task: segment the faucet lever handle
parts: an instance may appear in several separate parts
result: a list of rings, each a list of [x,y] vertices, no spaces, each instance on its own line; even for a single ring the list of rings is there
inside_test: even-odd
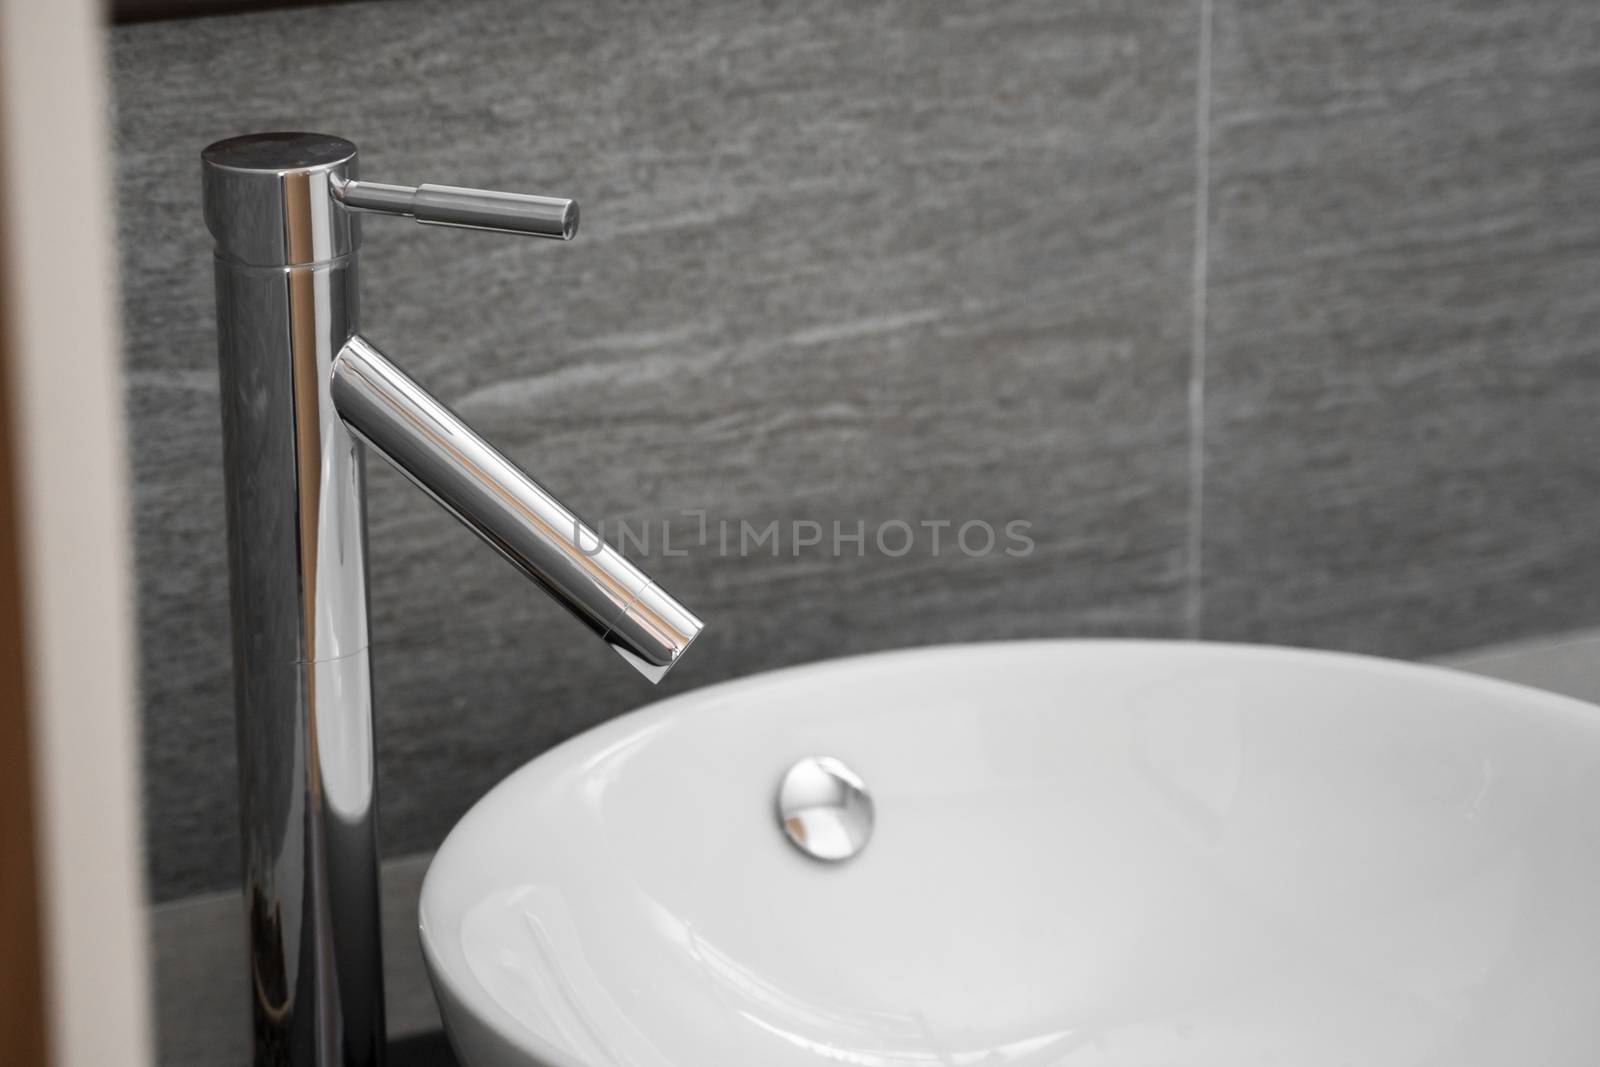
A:
[[[420,223],[569,240],[576,234],[579,218],[578,204],[573,200],[515,193],[427,184],[411,187],[351,179],[333,185],[333,197],[349,209],[362,212],[415,218]]]

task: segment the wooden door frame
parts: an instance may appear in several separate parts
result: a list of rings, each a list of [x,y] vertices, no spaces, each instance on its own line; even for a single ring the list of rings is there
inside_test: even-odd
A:
[[[0,254],[0,1064],[41,1065],[48,1062],[39,889],[33,796],[34,781],[26,688],[24,631],[17,530],[16,474],[9,402],[9,382],[13,362],[6,258]],[[0,250],[7,248],[4,220],[0,215]],[[4,147],[4,131],[0,129],[0,152]],[[0,172],[4,172],[4,158],[0,155]]]

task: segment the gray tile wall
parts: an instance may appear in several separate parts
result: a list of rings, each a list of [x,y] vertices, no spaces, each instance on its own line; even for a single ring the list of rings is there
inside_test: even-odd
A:
[[[1600,74],[1600,9],[1571,1],[1267,4],[1201,0],[812,4],[487,0],[477,3],[378,3],[127,27],[114,32],[153,885],[159,900],[229,885],[236,869],[224,538],[208,245],[198,214],[196,152],[211,139],[260,128],[320,128],[358,141],[367,176],[569,192],[584,201],[584,233],[568,247],[371,221],[364,256],[366,330],[414,374],[590,519],[664,519],[691,508],[736,521],[1030,520],[1031,557],[850,554],[654,557],[648,564],[711,624],[668,692],[785,663],[902,644],[1030,635],[1131,634],[1281,640],[1409,655],[1600,621]],[[390,855],[431,847],[473,798],[539,749],[656,695],[414,490],[374,462],[369,507],[385,846]]]
[[[131,407],[134,420],[152,871],[160,899],[229,884],[236,870],[225,563],[208,245],[196,207],[197,151],[212,138],[259,128],[327,128],[359,142],[368,176],[570,192],[584,201],[584,232],[568,247],[372,220],[364,253],[364,322],[374,340],[575,508],[592,519],[667,517],[689,507],[735,519],[1032,521],[1032,557],[766,555],[656,559],[658,577],[711,623],[669,691],[781,664],[878,647],[1006,635],[1178,633],[1185,586],[1195,10],[1183,0],[1127,4],[632,4],[546,3],[378,4],[135,27],[116,32]],[[386,851],[429,848],[484,788],[544,747],[656,695],[408,484],[374,464],[370,493],[374,629]]]
[[[1425,655],[1591,624],[1600,616],[1600,5],[1580,0],[1425,0],[1216,0],[1208,243],[1203,632],[1210,637],[1309,644],[1404,656]]]

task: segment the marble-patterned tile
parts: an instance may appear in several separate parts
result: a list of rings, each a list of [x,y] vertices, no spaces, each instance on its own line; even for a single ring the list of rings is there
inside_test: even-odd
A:
[[[802,4],[488,2],[355,5],[122,28],[114,34],[145,676],[153,885],[165,899],[232,880],[234,828],[225,563],[207,240],[198,217],[196,151],[213,138],[257,128],[323,128],[358,141],[369,178],[480,184],[579,196],[585,209],[580,239],[562,246],[372,220],[365,229],[363,318],[372,339],[590,520],[664,520],[691,508],[736,523],[967,520],[1031,522],[1031,555],[968,557],[950,543],[905,554],[692,550],[643,562],[710,624],[689,660],[654,692],[399,477],[373,463],[369,512],[385,846],[391,854],[429,847],[496,777],[548,746],[656,695],[783,664],[891,646],[1025,635],[1176,633],[1183,619],[1197,6],[1191,2]]]
[[[1206,394],[1203,631],[1207,637],[1285,642],[1413,657],[1600,622],[1600,6],[1555,0],[1436,0],[1399,4],[1373,0],[1215,0]]]

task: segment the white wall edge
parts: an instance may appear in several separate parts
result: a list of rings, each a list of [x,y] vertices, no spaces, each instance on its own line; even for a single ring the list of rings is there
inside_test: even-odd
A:
[[[102,4],[96,0],[0,0],[0,181],[8,292],[10,420],[17,471],[17,514],[41,900],[48,1042],[54,1067],[143,1067],[151,1062],[145,901],[140,804],[130,531],[118,316]]]

